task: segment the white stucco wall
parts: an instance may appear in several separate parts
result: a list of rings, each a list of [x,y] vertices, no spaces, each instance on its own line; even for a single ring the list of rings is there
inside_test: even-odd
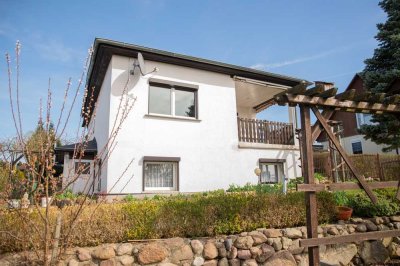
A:
[[[370,140],[365,139],[363,135],[356,135],[354,136],[353,136],[342,138],[342,145],[347,153],[349,154],[353,154],[352,147],[352,143],[357,141],[361,141],[362,145],[363,154],[381,154],[385,152],[382,152],[383,145],[378,145]],[[324,149],[328,149],[328,142],[322,142]],[[396,154],[396,152],[395,151],[391,151],[384,154]]]
[[[228,188],[229,184],[237,184],[242,185],[247,182],[258,183],[254,172],[260,158],[271,159],[287,159],[284,167],[286,175],[291,178],[302,175],[298,164],[299,150],[244,148],[238,148],[237,120],[237,112],[234,82],[230,76],[199,70],[156,62],[146,61],[147,71],[158,66],[159,72],[144,77],[137,75],[131,76],[128,85],[129,93],[137,98],[134,108],[125,122],[117,138],[117,145],[108,161],[107,167],[102,170],[103,175],[107,174],[107,181],[106,185],[108,193],[142,193],[142,182],[143,156],[180,157],[179,170],[179,191],[184,192],[194,192]],[[148,116],[148,101],[149,79],[157,79],[157,81],[176,82],[198,87],[198,120],[188,120]],[[116,116],[122,91],[127,81],[130,69],[132,69],[133,59],[119,56],[113,56],[105,79],[99,100],[95,131],[110,132]],[[104,141],[104,135],[95,133],[99,149]],[[125,174],[120,178],[133,157],[134,161]],[[107,92],[110,96],[109,107],[104,103],[107,99]]]

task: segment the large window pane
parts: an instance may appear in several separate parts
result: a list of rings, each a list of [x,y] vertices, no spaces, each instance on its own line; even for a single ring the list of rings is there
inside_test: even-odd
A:
[[[160,162],[146,162],[145,165],[145,189],[157,189],[161,188],[168,189],[174,188],[174,163]]]
[[[278,183],[283,177],[283,165],[281,164],[261,164],[261,170],[262,170],[260,179],[261,183]]]
[[[192,117],[196,117],[195,92],[191,91],[175,89],[175,115],[178,116]]]
[[[167,88],[152,86],[150,86],[149,99],[149,113],[171,115],[171,89]]]

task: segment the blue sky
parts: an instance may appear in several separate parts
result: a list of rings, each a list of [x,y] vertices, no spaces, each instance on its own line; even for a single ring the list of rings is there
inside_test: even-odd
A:
[[[5,52],[13,53],[16,40],[22,41],[21,88],[24,131],[32,130],[37,122],[39,109],[39,98],[46,98],[48,78],[52,78],[52,88],[54,96],[53,107],[58,108],[62,102],[63,94],[68,78],[72,76],[73,86],[77,83],[87,52],[95,37],[106,38],[234,64],[262,69],[272,72],[294,76],[312,81],[321,80],[334,82],[343,91],[355,73],[363,69],[363,60],[371,56],[377,45],[374,37],[377,32],[376,23],[385,21],[385,13],[378,7],[378,1],[345,0],[265,1],[167,1],[160,0],[120,1],[22,1],[0,0],[0,9],[2,13],[0,20],[0,100],[0,139],[14,134],[9,108]],[[261,116],[273,120],[284,120],[287,115],[281,109],[273,108]],[[81,98],[75,108],[68,138],[73,136],[78,124]]]

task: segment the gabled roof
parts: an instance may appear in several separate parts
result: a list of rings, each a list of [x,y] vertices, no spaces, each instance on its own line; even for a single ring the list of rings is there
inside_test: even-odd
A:
[[[94,87],[93,96],[93,101],[96,102],[102,84],[112,55],[118,55],[136,58],[138,53],[141,52],[145,60],[160,62],[176,65],[189,67],[234,76],[238,76],[288,86],[294,86],[305,80],[301,79],[250,68],[200,58],[151,48],[104,39],[96,38],[94,42],[94,50],[89,68],[87,81],[88,95],[92,95],[92,90]],[[92,104],[92,110],[89,110],[89,121],[92,114],[94,106]],[[87,99],[83,106],[86,108],[89,100]]]

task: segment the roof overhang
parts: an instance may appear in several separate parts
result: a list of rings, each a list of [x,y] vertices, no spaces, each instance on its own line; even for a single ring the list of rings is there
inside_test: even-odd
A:
[[[305,80],[272,73],[250,68],[233,65],[205,59],[164,51],[126,43],[104,39],[96,38],[94,42],[94,51],[91,60],[86,84],[88,89],[88,95],[93,95],[93,101],[96,102],[110,61],[113,55],[118,55],[132,58],[136,58],[139,52],[143,55],[144,59],[152,61],[165,63],[197,69],[204,70],[234,76],[239,76],[260,81],[277,84],[284,86],[292,87]],[[89,121],[93,112],[94,104],[91,104],[91,110],[87,110],[89,103],[87,98],[84,107],[88,112],[88,117],[87,121]]]

